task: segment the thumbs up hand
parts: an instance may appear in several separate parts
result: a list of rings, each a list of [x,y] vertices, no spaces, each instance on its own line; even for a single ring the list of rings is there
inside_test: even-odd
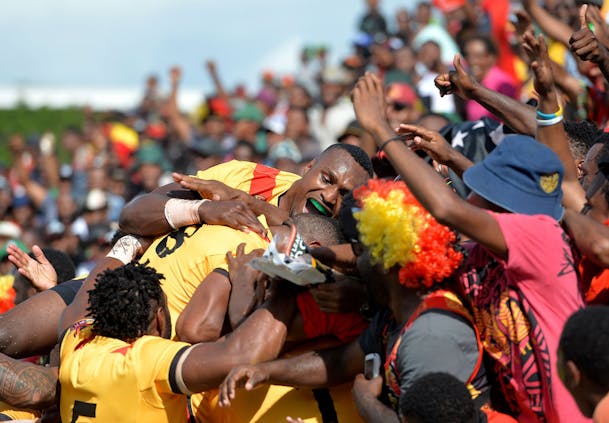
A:
[[[463,99],[469,99],[476,88],[479,84],[472,75],[467,72],[461,62],[461,57],[457,53],[454,57],[453,63],[455,70],[448,73],[438,75],[435,79],[434,82],[439,91],[441,96],[452,94],[456,94]]]
[[[598,63],[603,55],[607,53],[606,49],[600,44],[593,31],[595,25],[588,22],[587,13],[588,5],[585,4],[580,7],[580,11],[579,15],[580,19],[580,29],[574,32],[570,38],[569,42],[571,51],[580,59],[584,61],[590,61],[594,63]]]

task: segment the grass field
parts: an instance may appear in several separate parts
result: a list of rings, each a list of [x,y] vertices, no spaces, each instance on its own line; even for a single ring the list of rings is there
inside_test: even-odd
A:
[[[58,139],[66,127],[73,126],[82,127],[83,115],[82,109],[78,108],[54,109],[44,108],[32,109],[25,106],[21,106],[13,109],[0,109],[0,162],[9,167],[11,163],[11,157],[8,147],[8,140],[9,136],[16,133],[20,133],[27,137],[39,135],[47,131],[53,131]],[[60,159],[62,155],[59,151]]]

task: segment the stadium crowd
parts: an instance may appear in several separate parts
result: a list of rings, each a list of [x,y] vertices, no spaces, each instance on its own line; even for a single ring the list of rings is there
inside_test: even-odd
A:
[[[218,66],[211,60],[204,65],[215,88],[198,109],[186,114],[176,106],[182,77],[179,66],[169,70],[170,93],[162,95],[156,75],[148,78],[141,103],[131,111],[86,112],[82,126],[66,128],[61,135],[12,134],[7,140],[12,159],[0,176],[0,420],[84,422],[455,422],[608,422],[609,418],[609,31],[603,0],[478,0],[434,0],[396,11],[393,20],[382,15],[379,0],[367,0],[349,55],[334,65],[325,46],[303,47],[296,75],[263,74],[259,91],[224,87]],[[306,258],[306,278],[294,270]]]

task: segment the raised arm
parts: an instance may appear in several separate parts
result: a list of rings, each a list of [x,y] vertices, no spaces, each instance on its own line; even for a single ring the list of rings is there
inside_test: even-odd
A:
[[[533,108],[505,95],[489,89],[485,87],[468,74],[461,63],[460,56],[456,53],[453,63],[456,70],[446,74],[438,75],[435,80],[436,87],[438,88],[442,96],[449,94],[455,94],[465,100],[474,100],[498,117],[515,132],[527,135],[534,136],[536,128],[533,111]]]
[[[217,95],[224,99],[228,101],[229,97],[222,83],[218,73],[217,68],[215,61],[211,60],[207,60],[205,64],[206,68],[215,88]]]
[[[598,66],[606,80],[609,81],[609,50],[601,43],[596,35],[590,28],[587,16],[588,5],[582,5],[580,9],[580,29],[574,32],[569,40],[570,49],[576,57],[584,61],[590,61]],[[598,31],[603,31],[600,27]],[[599,25],[605,25],[603,22]]]
[[[553,16],[547,11],[541,7],[540,3],[536,0],[523,0],[522,2],[523,6],[533,20],[542,30],[546,34],[553,39],[559,42],[568,48],[569,46],[569,37],[573,30],[566,24]]]
[[[182,115],[179,109],[177,101],[177,96],[181,75],[181,68],[177,66],[171,67],[170,74],[171,88],[170,95],[168,100],[167,109],[169,121],[176,133],[180,141],[187,143],[191,141],[191,135],[189,122]]]
[[[384,113],[384,100],[382,84],[375,75],[369,73],[359,79],[352,93],[356,115],[363,128],[373,134],[378,145],[387,155],[392,165],[398,172],[413,194],[420,202],[440,223],[450,227],[477,241],[500,257],[507,258],[507,249],[504,237],[496,220],[487,212],[464,201],[450,189],[433,169],[413,152],[402,142],[387,141],[396,137],[395,132],[387,125]],[[436,133],[413,125],[402,125],[400,131],[414,139],[419,137],[428,141],[440,135]]]
[[[524,34],[524,42],[523,46],[530,60],[530,65],[534,75],[534,85],[539,97],[539,104],[537,114],[538,127],[537,132],[537,140],[551,148],[559,157],[563,165],[565,172],[562,185],[563,193],[563,205],[576,211],[581,211],[586,202],[585,193],[578,180],[577,169],[562,122],[562,109],[559,105],[557,93],[554,84],[554,78],[545,40],[542,34],[537,39],[531,32]],[[557,116],[553,120],[546,117]]]

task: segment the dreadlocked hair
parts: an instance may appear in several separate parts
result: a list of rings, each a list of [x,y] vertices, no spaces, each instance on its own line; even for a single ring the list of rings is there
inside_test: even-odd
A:
[[[160,283],[164,276],[145,264],[133,262],[112,270],[107,270],[97,276],[94,289],[89,291],[89,299],[88,316],[94,319],[92,330],[94,334],[131,342],[145,334],[151,320],[151,303],[164,304],[164,296]]]
[[[463,254],[455,248],[456,236],[449,228],[438,223],[420,204],[409,190],[403,181],[391,181],[374,179],[354,190],[354,197],[362,208],[353,214],[356,219],[361,241],[368,250],[373,261],[381,264],[387,269],[396,265],[400,266],[399,279],[401,284],[410,288],[429,288],[451,276],[462,262]]]

